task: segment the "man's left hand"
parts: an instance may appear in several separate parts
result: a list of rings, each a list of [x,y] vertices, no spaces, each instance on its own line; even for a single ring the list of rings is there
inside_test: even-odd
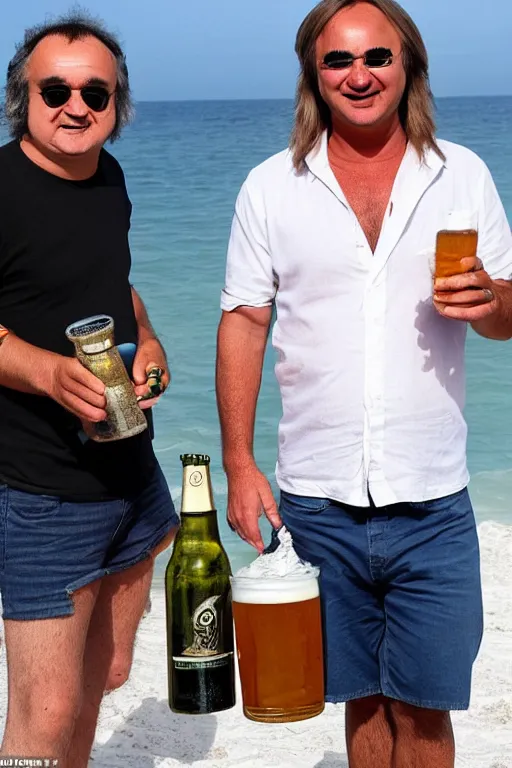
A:
[[[170,376],[166,356],[162,346],[156,338],[150,338],[139,344],[133,365],[133,378],[135,385],[135,392],[138,398],[144,398],[139,401],[140,408],[145,409],[153,407],[170,384]],[[152,371],[157,377],[148,378]]]
[[[436,279],[434,283],[434,305],[441,315],[448,318],[473,323],[489,317],[498,310],[498,301],[493,280],[484,269],[481,260],[477,259],[465,259],[461,261],[468,271],[451,277]]]

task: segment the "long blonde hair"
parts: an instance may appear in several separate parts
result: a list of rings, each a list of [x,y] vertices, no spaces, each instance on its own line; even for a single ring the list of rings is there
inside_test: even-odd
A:
[[[320,94],[318,85],[316,57],[316,42],[327,23],[342,9],[360,2],[367,2],[382,11],[398,31],[402,40],[403,60],[406,76],[406,88],[399,110],[400,119],[410,144],[415,148],[420,158],[424,157],[427,150],[432,149],[444,160],[444,156],[436,142],[435,136],[434,103],[428,76],[428,57],[424,42],[416,25],[403,8],[394,0],[322,0],[308,15],[302,23],[297,34],[295,50],[299,59],[301,70],[298,81],[296,100],[295,123],[290,142],[295,167],[298,171],[303,170],[306,156],[317,144],[324,130],[332,128],[330,110]]]

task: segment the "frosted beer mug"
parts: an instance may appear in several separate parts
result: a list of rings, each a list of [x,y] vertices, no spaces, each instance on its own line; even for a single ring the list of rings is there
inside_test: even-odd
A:
[[[449,214],[448,228],[437,233],[435,273],[435,278],[442,278],[449,277],[466,272],[467,268],[462,265],[461,260],[468,257],[475,258],[477,253],[478,239],[478,233],[470,213],[462,211],[454,211]]]
[[[139,434],[147,428],[147,421],[137,401],[134,389],[114,340],[114,320],[106,315],[98,315],[74,323],[66,329],[66,336],[74,345],[77,358],[90,371],[105,384],[107,420],[99,423],[84,424],[84,430],[90,438],[98,442],[105,442],[123,439]]]
[[[251,720],[270,723],[299,721],[319,715],[324,710],[324,679],[322,630],[318,571],[309,566],[309,571],[290,573],[284,576],[266,575],[249,575],[251,566],[232,577],[233,609],[244,715]],[[262,555],[255,563],[272,555]]]

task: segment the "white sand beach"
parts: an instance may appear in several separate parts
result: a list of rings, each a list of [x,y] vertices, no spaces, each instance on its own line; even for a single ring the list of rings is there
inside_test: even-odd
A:
[[[239,694],[237,708],[217,715],[194,717],[173,715],[168,708],[163,591],[156,584],[152,597],[152,611],[143,621],[139,631],[131,679],[126,686],[105,698],[91,763],[94,768],[174,768],[180,766],[205,768],[348,768],[344,741],[343,706],[328,705],[320,717],[300,723],[273,726],[253,723],[243,717]],[[512,768],[512,528],[484,522],[479,528],[485,601],[486,633],[479,659],[475,668],[472,705],[469,713],[456,713],[454,717],[458,754],[456,768]],[[3,729],[6,705],[6,683],[5,652],[2,648],[0,663],[0,728]]]

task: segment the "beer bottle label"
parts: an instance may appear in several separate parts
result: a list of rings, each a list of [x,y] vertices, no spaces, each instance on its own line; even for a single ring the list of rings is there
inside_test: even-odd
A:
[[[225,610],[222,605],[225,601],[225,596],[214,595],[201,602],[192,615],[187,636],[191,638],[191,642],[183,650],[180,656],[173,656],[175,668],[186,670],[210,669],[224,666],[230,663],[234,652],[223,648],[223,622]]]

